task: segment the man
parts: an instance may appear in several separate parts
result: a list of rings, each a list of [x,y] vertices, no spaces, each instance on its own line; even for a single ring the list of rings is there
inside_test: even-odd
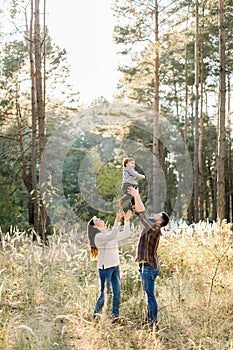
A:
[[[158,322],[157,318],[158,312],[158,305],[154,293],[154,286],[155,280],[159,273],[160,267],[157,252],[158,247],[161,234],[161,228],[167,225],[169,221],[169,216],[164,212],[159,213],[154,215],[154,217],[149,217],[142,201],[139,193],[137,188],[130,187],[128,191],[134,197],[135,203],[135,211],[143,225],[143,229],[140,235],[137,247],[136,260],[139,264],[139,270],[142,283],[142,287],[145,294],[147,305],[147,319],[149,327],[151,328],[155,327],[155,330],[158,330]]]

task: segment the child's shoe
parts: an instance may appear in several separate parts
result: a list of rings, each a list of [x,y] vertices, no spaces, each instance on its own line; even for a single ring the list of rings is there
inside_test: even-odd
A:
[[[123,206],[123,202],[120,198],[118,201],[118,206],[121,210]]]

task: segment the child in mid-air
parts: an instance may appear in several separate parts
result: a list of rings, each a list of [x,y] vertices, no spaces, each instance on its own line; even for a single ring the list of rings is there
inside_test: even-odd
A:
[[[123,208],[124,203],[130,201],[133,209],[135,208],[134,197],[127,192],[129,187],[132,186],[135,188],[138,188],[138,183],[136,179],[145,179],[145,175],[138,173],[135,169],[135,160],[132,158],[124,158],[123,163],[123,171],[122,186],[122,190],[124,194],[118,201],[118,204],[119,208]]]

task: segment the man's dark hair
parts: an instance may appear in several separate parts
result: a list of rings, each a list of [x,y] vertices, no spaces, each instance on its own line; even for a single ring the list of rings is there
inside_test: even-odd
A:
[[[162,222],[161,227],[163,227],[167,225],[169,221],[169,217],[167,213],[163,212],[161,214],[163,220],[163,224]]]
[[[94,222],[93,218],[89,221],[89,225],[94,226],[95,225]]]

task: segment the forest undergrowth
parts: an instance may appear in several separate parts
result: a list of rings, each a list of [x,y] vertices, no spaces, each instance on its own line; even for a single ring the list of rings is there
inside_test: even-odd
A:
[[[49,237],[49,245],[43,246],[38,238],[34,240],[31,232],[19,232],[16,227],[6,234],[1,233],[0,262],[0,349],[7,350],[60,350],[81,349],[90,350],[94,349],[107,350],[113,349],[138,350],[233,350],[233,300],[232,296],[233,276],[233,250],[232,225],[224,223],[220,225],[201,222],[193,226],[183,224],[171,223],[169,229],[164,230],[159,248],[159,253],[161,264],[161,272],[156,282],[156,295],[159,306],[159,333],[150,332],[144,324],[146,312],[146,308],[138,272],[138,267],[134,260],[137,238],[141,229],[134,227],[131,238],[120,247],[121,275],[122,292],[121,299],[121,317],[125,320],[123,325],[112,324],[110,312],[111,294],[97,328],[92,321],[92,312],[99,293],[99,283],[96,262],[90,260],[85,231],[75,232],[57,233]]]

